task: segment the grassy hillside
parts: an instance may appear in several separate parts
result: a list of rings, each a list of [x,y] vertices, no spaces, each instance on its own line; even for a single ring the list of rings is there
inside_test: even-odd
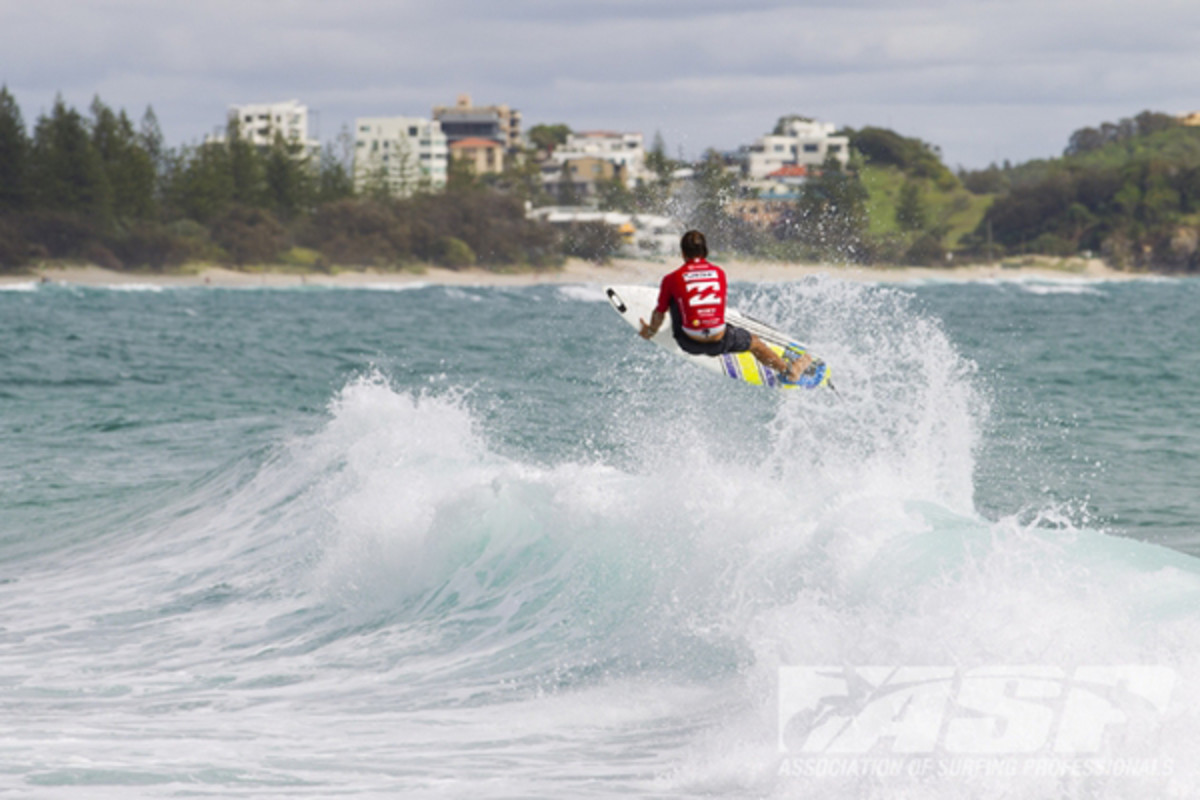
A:
[[[868,194],[867,209],[869,217],[869,233],[876,237],[901,237],[912,238],[921,232],[902,229],[897,220],[897,211],[902,187],[909,181],[915,181],[919,189],[920,204],[924,209],[926,221],[925,230],[935,230],[942,233],[943,246],[951,250],[957,248],[963,236],[976,230],[995,197],[990,194],[974,195],[955,181],[952,189],[944,189],[930,179],[911,177],[896,166],[868,166],[860,168],[859,177]]]

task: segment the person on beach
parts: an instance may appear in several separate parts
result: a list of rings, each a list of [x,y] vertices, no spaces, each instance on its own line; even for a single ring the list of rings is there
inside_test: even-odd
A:
[[[811,364],[813,358],[807,354],[793,360],[784,360],[756,335],[725,321],[727,279],[723,269],[707,261],[708,249],[704,234],[696,230],[688,230],[681,239],[681,250],[685,263],[662,279],[658,301],[649,323],[640,318],[640,335],[648,340],[657,333],[669,312],[674,338],[684,352],[711,356],[750,351],[759,362],[780,374],[786,381],[795,382]]]

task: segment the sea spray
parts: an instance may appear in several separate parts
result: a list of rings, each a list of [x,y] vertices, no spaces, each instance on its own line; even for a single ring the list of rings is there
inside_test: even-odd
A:
[[[595,292],[556,289],[381,292],[8,293],[54,322],[21,353],[22,375],[78,376],[80,354],[59,347],[64,331],[128,356],[85,364],[103,384],[105,412],[139,424],[71,435],[72,451],[17,427],[96,415],[93,390],[10,380],[12,432],[5,445],[54,480],[28,480],[29,502],[6,509],[11,545],[0,592],[6,777],[22,794],[210,793],[288,798],[304,792],[423,796],[682,795],[810,797],[1189,797],[1199,783],[1191,761],[1200,740],[1195,559],[1111,532],[1038,492],[980,511],[976,497],[1021,482],[981,460],[997,433],[1019,428],[1036,443],[1044,431],[1008,406],[1005,366],[1036,343],[1053,393],[1027,368],[1020,375],[1031,415],[1062,394],[1079,408],[1126,387],[1071,384],[1093,346],[1054,351],[1062,336],[1035,337],[1050,313],[1100,319],[1117,299],[1161,311],[1182,289],[1107,287],[1102,295],[1039,295],[993,287],[898,291],[817,278],[792,286],[734,287],[734,305],[793,332],[832,363],[839,394],[771,393],[713,378],[631,336]],[[945,697],[931,752],[896,752],[891,738],[858,731],[877,752],[821,763],[806,748],[824,734],[791,691],[815,669],[835,688],[888,685],[888,675],[923,676],[917,706]],[[1088,767],[1054,749],[1071,743],[1068,701],[1106,668],[1127,676],[1172,674],[1169,696],[1129,693],[1129,706],[1097,706],[1108,719]],[[966,712],[971,693],[990,692],[1007,680],[1016,699],[1057,690],[1040,718]],[[962,730],[982,731],[1007,744],[1005,721],[1046,737],[1028,761],[963,750]],[[1180,520],[1158,480],[1130,474],[1123,514]],[[64,461],[105,465],[103,479],[76,486],[51,468]],[[1052,449],[1012,450],[1015,461],[1066,452],[1041,475],[1073,468],[1067,435]],[[137,480],[190,460],[190,477],[143,490]],[[899,716],[889,729],[916,742],[928,727]],[[147,382],[181,363],[195,382]],[[32,552],[19,537],[39,538],[53,522],[63,526]],[[1183,455],[1159,472],[1187,476]],[[41,513],[69,494],[68,513]]]

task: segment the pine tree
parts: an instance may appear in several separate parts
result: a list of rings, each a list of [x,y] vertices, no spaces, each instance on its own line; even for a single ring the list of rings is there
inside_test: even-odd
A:
[[[241,131],[236,119],[231,119],[227,128],[227,136],[224,146],[227,152],[233,193],[232,200],[238,204],[249,207],[263,207],[266,199],[266,189],[264,175],[264,160],[255,146],[241,136]]]
[[[274,143],[265,160],[264,176],[270,209],[281,219],[289,220],[311,208],[313,202],[314,184],[311,166],[307,155],[303,153],[303,145],[288,143],[278,134]]]
[[[38,206],[51,210],[81,213],[105,224],[111,217],[111,190],[100,158],[93,144],[83,117],[74,109],[68,108],[59,95],[50,115],[40,117],[35,128],[33,140],[31,168],[35,197]]]
[[[670,160],[667,156],[665,142],[661,133],[656,131],[650,151],[646,154],[645,161],[646,166],[662,182],[670,179],[673,168]]]
[[[30,203],[30,184],[28,178],[31,146],[18,104],[6,86],[0,86],[0,213],[25,211]]]
[[[141,147],[149,157],[154,170],[155,182],[154,198],[161,202],[164,196],[164,183],[171,165],[173,154],[165,147],[165,140],[155,112],[151,106],[147,106],[139,125],[138,138]]]
[[[92,105],[92,142],[101,160],[107,181],[112,191],[112,206],[115,217],[119,220],[147,219],[154,211],[155,170],[152,159],[142,146],[131,122],[123,110],[117,115],[96,97]]]
[[[560,206],[575,206],[580,204],[581,200],[579,191],[573,179],[572,170],[572,162],[564,161],[561,166],[557,189],[557,201]]]
[[[717,151],[710,149],[696,166],[693,184],[696,191],[695,205],[689,217],[689,226],[705,232],[709,239],[710,247],[714,250],[729,249],[732,237],[733,219],[727,210],[728,204],[737,198],[737,180],[727,169],[723,158]]]
[[[140,122],[138,135],[140,146],[150,156],[157,169],[161,168],[162,161],[166,155],[165,140],[155,112],[152,106],[147,107]]]
[[[315,200],[317,204],[327,203],[353,196],[354,192],[353,180],[344,158],[340,158],[332,144],[327,144],[322,150],[319,162]]]
[[[173,206],[186,217],[201,223],[207,223],[229,210],[234,202],[234,185],[228,148],[222,142],[208,142],[196,148],[185,151],[179,155],[168,185],[168,196]]]
[[[927,211],[920,192],[920,186],[916,181],[908,180],[902,186],[899,193],[895,210],[895,220],[902,230],[909,231],[916,231],[923,230],[927,223]]]

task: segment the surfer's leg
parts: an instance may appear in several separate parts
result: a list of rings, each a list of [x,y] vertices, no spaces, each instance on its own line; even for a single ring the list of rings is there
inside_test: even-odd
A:
[[[752,336],[750,350],[757,360],[769,368],[786,375],[787,380],[795,382],[811,364],[813,360],[811,356],[806,353],[801,357],[791,361],[787,361],[775,353],[769,346],[756,336]]]
[[[760,363],[778,372],[786,372],[788,368],[787,362],[779,356],[765,343],[756,335],[752,335],[750,349],[750,351]]]

